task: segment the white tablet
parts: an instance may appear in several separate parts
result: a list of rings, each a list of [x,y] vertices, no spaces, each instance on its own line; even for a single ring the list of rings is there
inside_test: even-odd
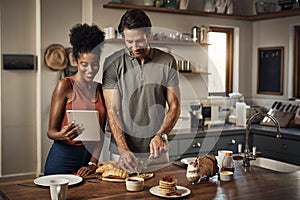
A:
[[[77,137],[73,140],[90,141],[100,141],[101,128],[100,128],[98,111],[94,110],[67,110],[66,113],[67,113],[68,121],[69,123],[73,121],[74,120],[76,124],[82,124],[84,129],[82,133]]]

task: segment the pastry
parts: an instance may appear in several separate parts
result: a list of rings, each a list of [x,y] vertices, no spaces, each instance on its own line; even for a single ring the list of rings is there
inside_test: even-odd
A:
[[[108,169],[103,172],[102,175],[103,178],[116,178],[125,179],[129,177],[128,173],[126,171],[118,169],[119,168],[111,168],[113,169]]]
[[[96,170],[96,174],[101,174],[105,171],[109,169],[112,169],[117,167],[118,163],[119,162],[115,161],[109,160],[110,161],[106,161],[98,164],[98,168]]]

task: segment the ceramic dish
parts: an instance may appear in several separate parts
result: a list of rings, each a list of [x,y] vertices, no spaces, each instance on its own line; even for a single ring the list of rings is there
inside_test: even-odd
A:
[[[72,185],[74,185],[80,183],[83,179],[82,177],[74,175],[64,174],[59,174],[55,175],[50,175],[39,177],[33,180],[36,185],[43,186],[49,186],[49,181],[55,179],[59,179],[63,178],[64,179],[68,179],[69,181],[69,186]]]
[[[189,158],[184,158],[180,160],[180,162],[187,165],[191,162],[193,162],[198,158],[196,157],[191,157]]]
[[[220,174],[220,180],[223,181],[229,181],[233,180],[233,172],[229,171],[221,171]]]
[[[163,195],[158,192],[158,190],[159,186],[155,186],[151,188],[150,187],[149,192],[152,194],[159,197],[170,198],[181,198],[186,196],[190,194],[191,192],[191,190],[185,187],[181,186],[176,186],[177,188],[177,193],[179,194],[173,195]]]

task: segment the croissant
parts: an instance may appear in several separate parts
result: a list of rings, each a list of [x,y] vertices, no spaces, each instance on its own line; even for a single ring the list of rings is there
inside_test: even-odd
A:
[[[98,168],[96,170],[96,174],[102,174],[105,170],[112,169],[116,167],[118,163],[115,161],[109,161],[111,160],[98,164]]]
[[[111,168],[113,169],[108,169],[103,172],[102,175],[103,178],[119,178],[124,179],[128,177],[129,176],[127,172],[116,168]]]

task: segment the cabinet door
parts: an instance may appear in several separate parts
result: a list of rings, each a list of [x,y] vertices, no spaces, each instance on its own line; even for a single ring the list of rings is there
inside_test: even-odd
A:
[[[298,151],[300,143],[300,141],[285,139],[267,136],[255,134],[253,136],[253,143],[256,147],[257,145],[257,150],[262,152],[262,156],[264,157],[271,158],[277,160],[294,164],[300,165],[300,152]]]
[[[215,155],[217,155],[219,149],[220,150],[230,150],[234,152],[232,153],[237,153],[238,151],[238,144],[242,144],[243,148],[245,145],[245,134],[241,134],[243,135],[232,135],[220,136],[220,137],[215,140],[217,140],[215,148]]]
[[[186,139],[179,140],[179,153],[183,156],[181,157],[194,156],[202,156],[206,154],[214,151],[215,139],[214,137],[200,137],[202,138]]]

